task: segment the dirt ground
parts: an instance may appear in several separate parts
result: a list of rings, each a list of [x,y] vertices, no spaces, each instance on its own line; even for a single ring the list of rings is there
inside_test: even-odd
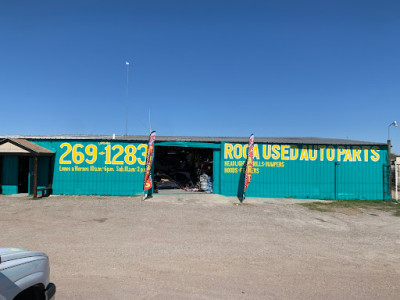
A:
[[[0,195],[0,246],[5,247],[16,247],[47,252],[51,262],[51,279],[57,286],[56,299],[400,299],[400,218],[392,216],[389,212],[364,210],[361,214],[327,213],[309,210],[288,199],[265,199],[247,198],[244,205],[238,205],[237,199],[217,195],[183,194],[160,194],[144,202],[140,198],[116,197],[53,196],[37,200],[30,200],[26,197]]]

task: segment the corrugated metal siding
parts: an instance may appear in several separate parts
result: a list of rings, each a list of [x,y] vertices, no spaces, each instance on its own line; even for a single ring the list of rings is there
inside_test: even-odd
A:
[[[360,160],[354,154],[355,145],[337,145],[331,146],[336,159],[328,160],[326,149],[321,159],[321,151],[317,146],[300,144],[294,145],[256,143],[260,157],[254,159],[254,174],[245,196],[264,197],[283,197],[321,199],[362,199],[366,200],[389,199],[387,176],[385,170],[387,159],[387,146],[380,144],[374,154],[371,150],[367,151],[367,161],[363,152],[359,152]],[[41,139],[32,141],[55,152],[54,163],[53,188],[54,194],[87,195],[133,195],[142,193],[144,170],[144,165],[137,163],[140,157],[144,164],[147,145],[140,142],[118,141],[80,140],[45,140]],[[225,147],[227,143],[221,143],[220,182],[216,179],[215,193],[220,185],[220,194],[231,196],[236,196],[241,193],[243,186],[243,175],[240,171],[245,160],[246,144],[228,144],[234,147],[238,145],[236,158],[233,154],[232,159],[226,158]],[[60,146],[64,143],[70,144],[71,148],[78,144],[83,145],[78,150],[83,153],[89,145],[95,145],[98,153],[97,160],[91,164],[84,161],[78,164],[74,163],[70,153],[63,159],[72,162],[68,165],[61,164],[60,159],[67,149]],[[118,158],[124,164],[118,165],[105,163],[105,148],[108,144],[110,148],[120,144],[124,150],[129,145],[133,145],[136,150],[136,162],[130,165],[125,162],[125,153]],[[39,186],[45,186],[47,181],[46,172],[48,165],[46,158],[39,158]],[[263,158],[263,148],[272,149],[273,145],[279,146],[281,156],[273,158],[274,151],[268,158]],[[342,152],[349,150],[353,155],[352,159],[336,158],[340,147]],[[290,158],[290,152],[298,147],[298,157],[294,159]],[[308,160],[299,158],[304,148]],[[214,161],[218,164],[218,153],[215,149]],[[374,145],[359,144],[360,147],[373,147]],[[134,168],[136,172],[128,172],[123,169]],[[102,171],[92,171],[90,167],[100,168]],[[84,154],[86,159],[91,159],[91,155]],[[282,151],[284,146],[287,152],[285,156]],[[111,152],[111,158],[115,156],[115,151]],[[86,172],[78,168],[89,168]],[[371,158],[377,158],[379,153],[379,158],[372,162]],[[122,167],[122,172],[116,169]],[[114,168],[108,170],[104,168]]]
[[[321,152],[313,146],[307,146],[307,155],[317,155],[315,160],[302,160],[298,158],[294,160],[272,159],[264,159],[261,150],[264,144],[258,144],[260,159],[254,158],[254,171],[251,182],[246,192],[246,196],[263,197],[275,197],[282,198],[287,197],[308,199],[360,199],[367,200],[388,199],[387,186],[384,181],[383,169],[387,160],[387,148],[380,146],[378,161],[371,161],[371,156],[376,157],[373,153],[368,153],[368,161],[344,161],[344,155],[339,162],[336,155],[334,160],[328,162],[325,151],[321,161]],[[239,172],[243,167],[230,165],[245,161],[245,155],[240,158],[229,159],[223,154],[221,164],[221,193],[228,196],[237,196],[241,189],[241,177]],[[297,145],[300,153],[304,145]],[[353,151],[353,147],[346,147],[345,150]],[[334,146],[334,151],[338,152],[338,146]],[[221,147],[225,152],[225,142]],[[243,148],[246,144],[240,144]],[[363,152],[361,158],[364,159]]]
[[[18,192],[18,157],[14,156],[4,156],[3,159],[3,167],[2,174],[2,193],[5,194],[17,194]]]
[[[38,188],[46,188],[49,183],[49,175],[50,177],[49,170],[49,166],[50,160],[54,159],[51,157],[39,157],[38,160],[38,180],[37,185],[38,183]],[[32,165],[30,168],[31,168],[33,172],[33,161],[29,164]],[[33,186],[32,186],[30,191],[32,192],[33,190]]]
[[[306,137],[257,137],[257,143],[280,144],[293,144],[332,145],[385,145],[387,144],[374,142],[344,139],[330,138]],[[41,135],[30,136],[24,135],[2,136],[0,134],[0,140],[3,138],[20,138],[32,140],[85,140],[108,141],[119,141],[142,142],[148,142],[148,136],[133,135],[131,136],[116,136],[115,138],[111,135]],[[158,135],[156,142],[194,142],[219,143],[223,142],[230,143],[248,143],[248,137],[223,137],[201,136],[162,136]]]
[[[73,141],[69,140],[65,141],[59,140],[31,140],[34,142],[55,152],[53,182],[53,194],[81,195],[136,195],[142,192],[144,176],[144,164],[139,164],[139,159],[145,162],[145,157],[147,149],[147,144],[133,143],[120,141],[108,142],[81,140]],[[83,146],[76,149],[84,155],[84,160],[80,163],[75,163],[72,158],[73,149],[61,160],[61,156],[66,153],[69,147],[64,144],[68,143],[72,148],[79,143]],[[136,161],[132,164],[128,164],[125,160],[126,152],[126,147],[132,145],[136,150],[135,157]],[[48,161],[40,160],[39,168],[40,176],[40,185],[47,182],[43,174],[48,166]],[[89,145],[93,145],[89,150],[90,153],[95,147],[97,150],[97,158],[93,163],[89,163],[93,157],[85,152]],[[120,145],[124,151],[120,156],[115,159],[115,162],[122,162],[122,164],[114,164],[112,163],[118,151],[112,149],[115,145]],[[110,152],[110,163],[106,164],[107,150]],[[62,164],[66,161],[71,164]],[[108,150],[105,147],[110,146]]]
[[[220,189],[221,168],[221,151],[219,150],[214,150],[213,153],[213,193],[217,193],[218,194],[221,192]]]

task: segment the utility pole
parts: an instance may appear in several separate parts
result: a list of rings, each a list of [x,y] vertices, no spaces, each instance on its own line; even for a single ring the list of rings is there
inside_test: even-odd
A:
[[[387,142],[388,148],[388,170],[389,188],[389,192],[390,200],[392,197],[392,178],[391,161],[391,157],[390,159],[391,153],[391,147],[390,132],[390,128],[391,126],[398,127],[398,125],[397,121],[393,121],[388,127],[388,138]]]

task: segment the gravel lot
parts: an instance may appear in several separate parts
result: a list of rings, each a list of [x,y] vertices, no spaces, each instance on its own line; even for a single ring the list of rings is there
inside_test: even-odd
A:
[[[215,195],[193,194],[165,194],[157,195],[152,199],[142,202],[140,198],[114,197],[53,196],[38,200],[30,200],[26,197],[0,195],[0,245],[4,247],[16,247],[47,252],[51,261],[51,277],[57,288],[56,299],[311,299],[400,299],[400,218],[392,216],[389,212],[365,210],[360,213],[326,213],[309,210],[288,199],[264,199],[248,198],[245,205],[238,205],[237,199]]]

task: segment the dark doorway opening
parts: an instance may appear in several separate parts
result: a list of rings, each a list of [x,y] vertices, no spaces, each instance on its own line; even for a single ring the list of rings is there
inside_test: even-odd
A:
[[[18,160],[18,193],[28,193],[29,183],[29,157],[24,156],[20,156]]]
[[[156,146],[154,161],[154,171],[155,193],[157,190],[170,189],[178,189],[195,192],[199,191],[208,192],[212,192],[213,160],[213,150],[206,148],[170,147],[172,146]]]

